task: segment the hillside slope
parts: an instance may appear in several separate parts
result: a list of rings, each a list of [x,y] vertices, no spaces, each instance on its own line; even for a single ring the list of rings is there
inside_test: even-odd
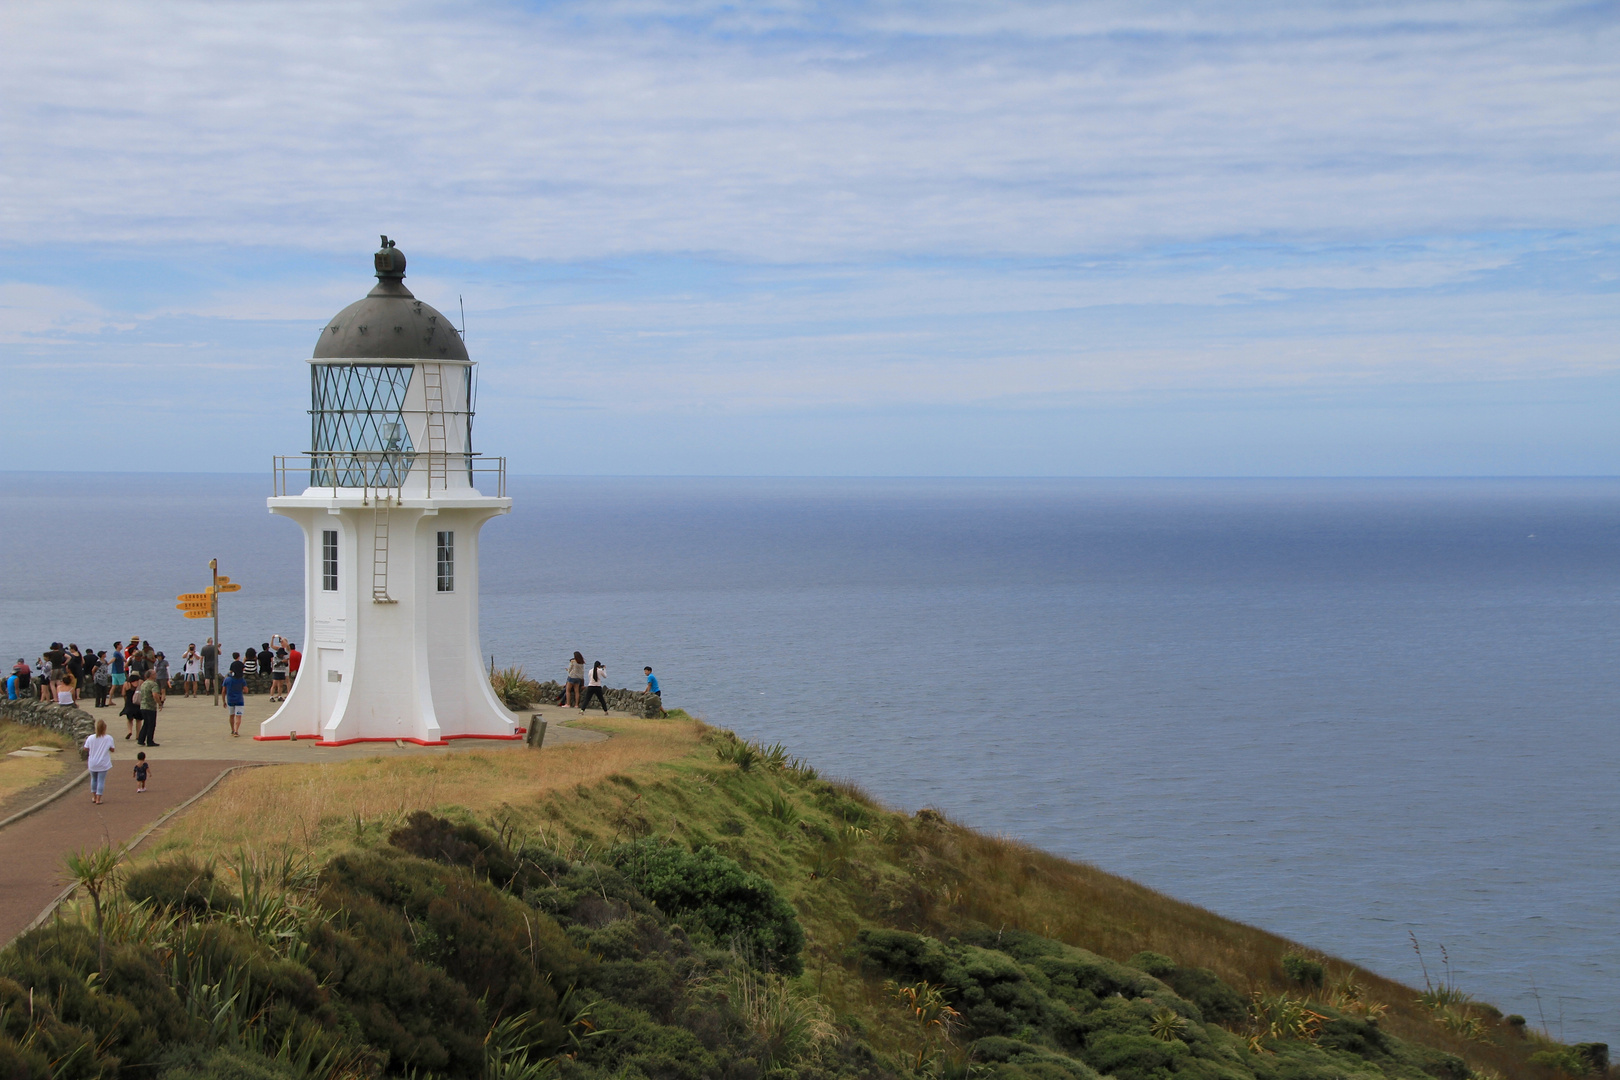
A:
[[[389,1075],[626,1077],[822,1077],[937,1076],[1170,1078],[1541,1077],[1588,1075],[1607,1064],[1599,1047],[1561,1048],[1442,986],[1423,994],[1091,868],[957,826],[931,810],[903,816],[793,760],[687,719],[603,722],[614,740],[542,755],[502,752],[262,770],[235,779],[134,866],[110,913],[112,974],[97,978],[93,934],[72,921],[34,933],[0,957],[0,1071],[15,1075],[118,1075],[161,1060],[173,1076]],[[115,1000],[159,1037],[126,1046],[106,1008]],[[24,1025],[17,1008],[32,991],[55,1011]]]

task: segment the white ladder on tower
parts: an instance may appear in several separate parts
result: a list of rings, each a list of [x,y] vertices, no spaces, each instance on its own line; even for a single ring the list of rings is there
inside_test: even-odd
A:
[[[442,490],[447,489],[447,447],[445,430],[442,364],[423,364],[428,460],[428,489],[431,494],[436,478]]]
[[[374,603],[392,604],[397,602],[389,596],[387,575],[389,547],[389,507],[379,498],[374,507],[374,546],[372,591]]]

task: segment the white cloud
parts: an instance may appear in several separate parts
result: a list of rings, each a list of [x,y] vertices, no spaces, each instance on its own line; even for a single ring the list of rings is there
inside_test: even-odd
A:
[[[300,445],[307,350],[321,322],[365,291],[369,245],[385,230],[408,250],[416,293],[449,314],[463,291],[487,390],[481,432],[520,444],[543,408],[753,419],[882,408],[1050,410],[1175,394],[1258,395],[1602,378],[1618,366],[1612,266],[1620,222],[1620,12],[1611,5],[1429,1],[1406,3],[1060,3],[492,4],[19,0],[0,7],[0,279],[0,339],[14,384],[47,404],[27,419],[53,440],[81,439],[78,406],[47,407],[62,373],[99,380],[95,431],[253,455]],[[138,426],[128,402],[185,423]]]
[[[37,284],[13,282],[0,284],[0,344],[43,344],[53,341],[64,341],[114,328],[127,329],[133,324],[128,320],[114,320],[95,303],[73,290]]]
[[[1611,8],[1480,3],[1374,4],[787,5],[713,9],[645,4],[561,6],[287,3],[69,3],[7,4],[3,16],[0,223],[13,243],[202,240],[345,251],[377,229],[404,233],[414,251],[569,258],[640,252],[708,252],[769,261],[892,253],[1061,254],[1230,236],[1379,237],[1615,223],[1620,200],[1620,24]]]

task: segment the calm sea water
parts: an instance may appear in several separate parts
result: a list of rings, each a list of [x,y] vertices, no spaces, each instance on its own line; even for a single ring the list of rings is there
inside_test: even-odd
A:
[[[973,825],[1017,836],[1409,981],[1422,981],[1406,935],[1448,948],[1459,985],[1568,1039],[1620,1040],[1620,481],[1059,481],[528,479],[514,481],[515,513],[485,528],[484,650],[547,678],[576,646],[623,685],[652,663],[671,703],[799,754],[907,809],[932,804]],[[209,557],[245,587],[226,612],[228,645],[301,632],[298,528],[265,513],[262,477],[0,475],[0,657],[35,656],[51,638],[101,646],[138,632],[178,651],[207,631],[178,617],[170,596],[202,587]]]

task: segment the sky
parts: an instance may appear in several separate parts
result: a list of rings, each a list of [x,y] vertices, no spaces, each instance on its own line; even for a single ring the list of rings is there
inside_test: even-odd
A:
[[[368,290],[379,233],[398,241],[416,295],[462,323],[481,378],[475,444],[519,473],[785,475],[1615,475],[1620,460],[1620,4],[1419,0],[1402,3],[619,3],[10,2],[0,18],[0,470],[255,471],[309,447],[307,358],[325,321]]]

